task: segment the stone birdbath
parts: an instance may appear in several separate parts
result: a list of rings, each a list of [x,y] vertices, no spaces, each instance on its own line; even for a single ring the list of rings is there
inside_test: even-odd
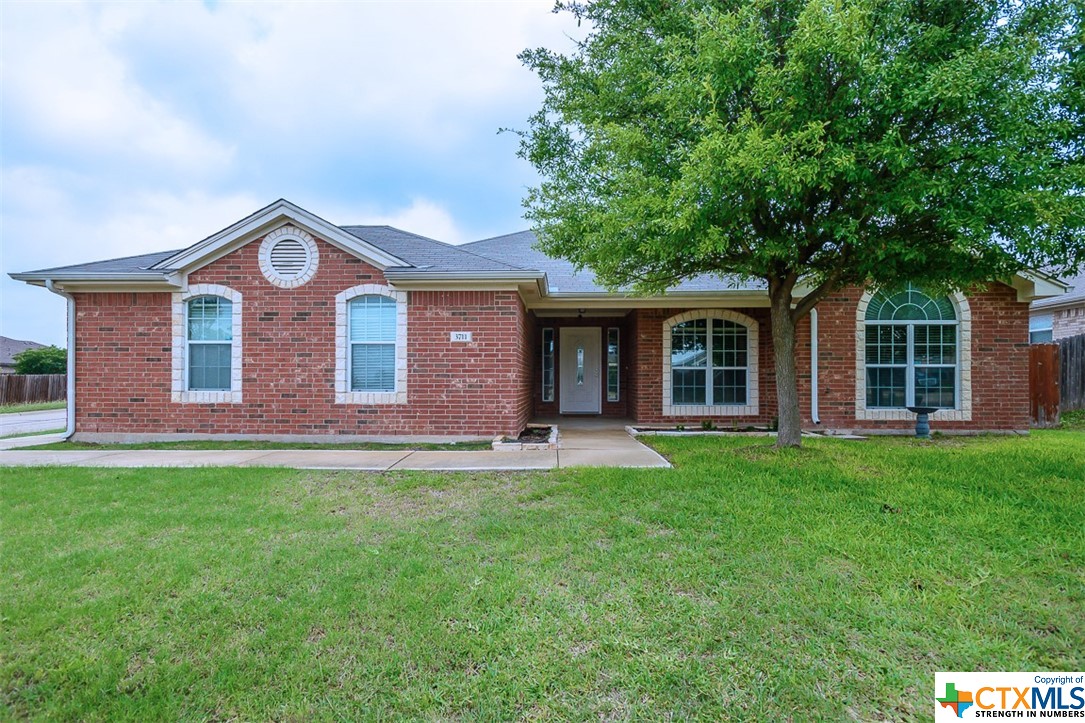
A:
[[[907,409],[917,415],[915,430],[916,437],[922,439],[930,439],[930,434],[929,415],[939,410],[939,407],[907,407]]]

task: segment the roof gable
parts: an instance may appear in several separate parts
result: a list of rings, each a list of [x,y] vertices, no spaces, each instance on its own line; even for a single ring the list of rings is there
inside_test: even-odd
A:
[[[1036,301],[1032,303],[1032,310],[1042,310],[1055,307],[1079,305],[1085,306],[1085,270],[1084,270],[1076,276],[1065,280],[1069,286],[1069,290],[1066,294]]]
[[[411,266],[411,264],[379,248],[284,199],[280,199],[266,207],[201,241],[154,264],[151,269],[158,270],[191,271],[201,267],[262,236],[287,222],[291,223],[317,236],[348,253],[355,255],[381,270],[391,267]]]

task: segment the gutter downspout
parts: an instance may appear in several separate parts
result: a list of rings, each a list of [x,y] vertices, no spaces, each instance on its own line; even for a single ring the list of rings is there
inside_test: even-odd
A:
[[[813,307],[810,311],[810,420],[816,424],[821,424],[821,419],[817,413],[817,309]]]
[[[67,390],[67,418],[65,434],[65,440],[70,439],[75,432],[75,386],[76,360],[75,347],[76,343],[75,336],[75,300],[71,294],[57,290],[52,279],[45,279],[45,286],[49,291],[62,297],[67,300],[67,372],[66,376]]]
[[[816,309],[811,309],[810,314],[811,354],[810,366],[811,372],[811,393],[810,397],[811,409],[811,421],[816,425],[820,425],[820,421],[818,407],[818,315]]]

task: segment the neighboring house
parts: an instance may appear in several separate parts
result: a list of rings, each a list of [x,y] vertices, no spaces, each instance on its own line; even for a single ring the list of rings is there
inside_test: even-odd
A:
[[[708,277],[691,280],[662,295],[645,298],[609,292],[566,262],[546,257],[534,248],[535,237],[527,231],[455,247],[386,226],[336,226],[282,199],[187,249],[11,275],[67,295],[73,316],[76,438],[86,439],[224,435],[288,438],[333,435],[399,437],[478,437],[519,432],[533,417],[563,414],[601,415],[650,424],[770,425],[777,413],[768,300],[764,286]],[[915,424],[907,405],[943,406],[933,419],[940,430],[1026,430],[1028,426],[1028,303],[1065,292],[1066,286],[1041,274],[1023,273],[968,294],[932,297],[913,287],[887,294],[851,287],[831,294],[799,328],[799,388],[805,426],[836,430],[905,431]]]
[[[45,345],[30,341],[19,340],[6,337],[0,336],[0,373],[7,374],[14,373],[15,363],[15,356],[20,353],[29,349],[43,348]]]
[[[1085,273],[1066,281],[1072,287],[1068,293],[1050,298],[1036,300],[1030,306],[1030,343],[1040,343],[1054,341],[1068,337],[1085,334]]]

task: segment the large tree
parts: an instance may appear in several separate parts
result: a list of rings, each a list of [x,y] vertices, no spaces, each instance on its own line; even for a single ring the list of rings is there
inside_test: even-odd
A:
[[[542,176],[525,201],[543,250],[591,270],[606,286],[653,294],[700,273],[763,280],[768,290],[779,405],[779,446],[801,443],[795,360],[795,325],[827,294],[846,285],[918,283],[945,290],[1008,277],[1024,267],[1074,268],[1085,259],[1085,202],[1083,198],[1082,3],[1057,0],[597,0],[559,4],[557,10],[574,13],[588,33],[568,56],[540,48],[520,56],[542,79],[545,100],[521,136],[521,153]]]

